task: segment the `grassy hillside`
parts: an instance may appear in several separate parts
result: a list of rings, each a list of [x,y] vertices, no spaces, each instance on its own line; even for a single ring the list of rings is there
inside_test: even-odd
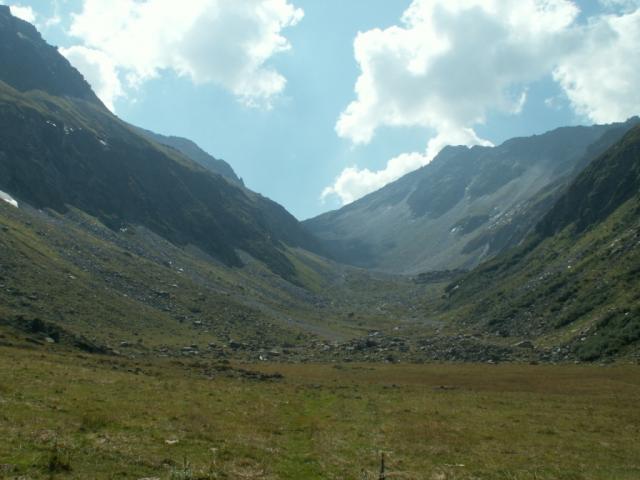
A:
[[[640,169],[640,128],[635,128],[621,141],[590,165],[577,179],[538,225],[535,232],[522,247],[485,264],[467,276],[449,286],[446,315],[479,328],[486,328],[499,334],[527,336],[542,346],[561,345],[554,353],[558,359],[570,354],[586,360],[640,350]]]
[[[592,263],[573,262],[568,270],[565,258],[556,253],[557,264],[546,257],[532,256],[517,274],[491,274],[490,263],[450,290],[444,311],[434,312],[434,304],[442,307],[444,287],[461,272],[414,278],[388,275],[342,266],[300,249],[289,249],[284,252],[295,269],[297,280],[294,284],[271,272],[263,263],[245,255],[243,268],[228,267],[195,247],[178,247],[140,225],[115,231],[75,208],[62,215],[51,210],[38,211],[22,204],[20,209],[0,201],[0,332],[11,333],[15,346],[30,343],[45,349],[49,337],[55,341],[54,347],[80,349],[90,352],[148,357],[269,359],[287,362],[327,361],[416,362],[439,360],[474,361],[558,360],[576,358],[575,348],[565,348],[576,336],[574,324],[556,329],[550,325],[579,314],[595,297],[587,280],[594,277],[601,282],[617,282],[620,271],[633,278],[633,257],[618,270],[594,271]],[[537,323],[522,320],[532,316],[532,286],[549,279],[563,286],[554,298],[542,290],[548,300],[536,306]],[[614,297],[608,289],[603,309],[611,304],[624,308],[635,300],[632,281]],[[640,352],[626,347],[579,356],[587,360],[610,355],[632,357]],[[570,237],[555,247],[561,251],[583,248]],[[573,282],[583,271],[587,273],[584,295]],[[621,239],[619,255],[626,254],[633,236]],[[514,346],[527,339],[535,340],[537,349]],[[524,288],[515,295],[513,280]],[[611,332],[626,333],[611,323]]]
[[[0,200],[0,331],[13,332],[20,340],[43,345],[50,336],[58,343],[97,352],[151,356],[167,355],[180,356],[194,344],[193,354],[201,356],[248,358],[270,357],[272,351],[284,360],[299,361],[335,354],[335,350],[325,351],[323,346],[365,335],[370,331],[414,322],[415,310],[407,307],[415,299],[436,295],[440,288],[415,283],[410,279],[374,274],[338,265],[301,249],[287,249],[284,253],[296,270],[297,281],[292,283],[271,272],[264,263],[245,255],[242,268],[229,267],[194,246],[178,247],[142,226],[132,226],[114,231],[78,209],[70,209],[64,216],[52,210],[37,211],[22,203],[20,210]],[[350,354],[346,351],[339,351],[341,358]]]
[[[32,341],[42,343],[47,335],[57,341],[91,351],[106,353],[121,352],[157,353],[163,346],[174,351],[191,344],[205,350],[211,342],[218,347],[226,346],[231,340],[254,343],[267,349],[281,347],[283,342],[297,340],[295,329],[274,325],[266,315],[230,297],[225,291],[240,287],[241,277],[229,273],[222,265],[206,261],[197,264],[198,269],[184,271],[188,264],[175,254],[179,250],[149,233],[122,232],[115,234],[95,220],[75,210],[78,222],[84,223],[84,228],[55,214],[26,215],[12,207],[1,205],[0,210],[0,283],[0,329],[24,332]],[[151,256],[143,249],[137,249],[137,237],[149,237],[152,241],[147,248],[155,250]],[[131,345],[123,349],[124,342]]]

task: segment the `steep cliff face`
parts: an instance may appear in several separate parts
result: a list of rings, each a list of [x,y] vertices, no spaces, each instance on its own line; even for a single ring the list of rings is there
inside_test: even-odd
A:
[[[540,234],[548,236],[555,235],[572,224],[579,234],[602,222],[627,201],[637,196],[640,191],[640,128],[633,128],[623,139],[585,169],[583,173],[576,179],[538,225],[536,230]]]

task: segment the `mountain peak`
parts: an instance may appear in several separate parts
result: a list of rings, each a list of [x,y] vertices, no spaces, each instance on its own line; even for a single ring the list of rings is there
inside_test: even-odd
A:
[[[468,269],[510,247],[518,244],[535,225],[560,194],[565,185],[591,161],[621,138],[633,124],[633,119],[625,123],[598,126],[561,128],[540,135],[511,139],[495,147],[445,147],[431,163],[339,210],[305,221],[306,228],[329,245],[334,258],[346,263],[396,273],[412,274],[430,270]]]
[[[51,95],[76,98],[101,105],[100,101],[82,75],[60,54],[56,48],[46,43],[35,27],[29,23],[12,15],[9,7],[5,5],[0,5],[0,66],[0,81],[4,82],[19,91],[23,92],[37,90],[43,91]],[[14,59],[20,58],[19,62]]]
[[[195,142],[185,138],[174,136],[166,136],[138,127],[133,127],[140,133],[147,138],[178,151],[200,165],[214,173],[218,174],[239,185],[244,187],[244,182],[227,162],[216,158],[211,155],[198,146]]]

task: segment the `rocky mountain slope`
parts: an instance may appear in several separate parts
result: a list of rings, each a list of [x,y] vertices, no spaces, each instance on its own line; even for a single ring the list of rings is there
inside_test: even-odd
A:
[[[314,252],[327,252],[326,247],[280,205],[245,188],[228,164],[221,164],[187,140],[142,133],[108,112],[79,75],[35,30],[0,7],[0,36],[13,43],[13,55],[1,54],[9,65],[0,78],[0,345],[89,352],[132,357],[146,356],[289,361],[497,361],[598,359],[609,356],[639,355],[640,175],[640,127],[631,127],[637,120],[617,125],[560,129],[538,137],[512,140],[497,148],[447,148],[432,164],[343,209],[307,223],[329,241],[331,253],[348,261],[382,269],[423,273],[414,277],[369,271],[333,262]],[[467,275],[463,269],[497,255]]]
[[[461,324],[500,335],[526,337],[539,346],[555,346],[553,352],[557,359],[572,354],[585,361],[640,349],[640,127],[635,127],[620,141],[587,167],[568,188],[539,223],[523,245],[486,263],[449,286],[445,309],[446,315]]]
[[[69,62],[59,54],[56,48],[46,43],[33,25],[13,16],[8,6],[0,4],[0,81],[8,84],[20,92],[25,92],[33,90],[44,90],[55,96],[78,98],[96,105],[103,105],[79,72],[72,68]]]
[[[336,264],[301,249],[286,248],[285,254],[296,268],[297,282],[293,283],[270,271],[263,263],[244,254],[242,267],[228,267],[216,261],[200,249],[175,245],[143,226],[131,226],[113,231],[97,219],[71,206],[63,215],[51,209],[37,210],[26,204],[15,205],[4,199],[0,201],[0,347],[9,344],[54,349],[79,349],[90,352],[117,355],[262,359],[296,361],[344,358],[367,352],[349,347],[352,339],[366,336],[370,332],[414,323],[420,312],[407,307],[414,299],[436,297],[441,288],[415,283],[408,278],[376,274]],[[378,356],[383,359],[393,352],[381,335]],[[395,349],[405,344],[393,343]],[[403,350],[404,355],[416,354]]]
[[[0,12],[1,61],[0,78],[0,188],[17,199],[38,208],[51,208],[62,213],[72,206],[94,216],[114,230],[140,224],[178,245],[194,245],[228,265],[241,265],[239,249],[266,263],[274,272],[291,279],[295,277],[294,266],[283,252],[285,245],[315,249],[317,244],[298,222],[280,206],[253,193],[200,165],[178,150],[149,140],[105,109],[79,73],[52,47],[45,43],[33,26],[12,16],[6,6]]]
[[[553,204],[570,180],[593,159],[622,137],[639,119],[632,119],[626,123],[600,126],[562,128],[534,137],[512,139],[497,147],[449,147],[444,149],[432,163],[337,211],[327,213],[305,222],[305,226],[326,243],[335,258],[346,263],[390,272],[414,274],[432,270],[470,269],[500,252],[519,243]]]
[[[271,228],[276,232],[287,232],[288,238],[286,244],[293,246],[302,246],[306,249],[326,256],[330,256],[329,250],[305,228],[301,228],[299,222],[283,207],[277,203],[245,187],[244,182],[227,162],[215,158],[203,150],[193,141],[180,137],[160,135],[144,129],[136,128],[146,137],[162,145],[168,146],[186,156],[201,166],[214,173],[222,176],[243,190],[246,196],[250,198],[257,206]]]
[[[409,297],[421,297],[427,289],[408,280],[370,274],[333,263],[310,252],[322,247],[282,206],[244,187],[234,174],[214,170],[221,165],[188,140],[169,138],[151,139],[111,114],[95,97],[81,75],[27,23],[15,18],[6,7],[0,9],[0,34],[13,42],[10,55],[5,55],[0,84],[0,200],[0,337],[36,345],[59,344],[101,353],[172,355],[216,355],[224,351],[254,359],[275,349],[278,356],[286,345],[294,358],[305,357],[296,350],[327,352],[315,339],[330,342],[355,336],[386,323],[391,312],[395,322],[405,317]]]
[[[244,187],[244,183],[229,164],[223,160],[217,159],[202,149],[194,142],[185,138],[174,136],[167,136],[159,134],[143,129],[139,128],[138,131],[148,138],[160,144],[168,146],[185,155],[195,162],[213,172],[223,176],[228,179]]]

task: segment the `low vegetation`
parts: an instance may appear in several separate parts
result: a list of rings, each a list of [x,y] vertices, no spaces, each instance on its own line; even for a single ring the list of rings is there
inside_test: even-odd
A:
[[[557,348],[556,359],[574,358],[585,361],[640,353],[640,277],[638,267],[640,260],[640,197],[638,193],[640,182],[640,128],[635,128],[618,144],[591,164],[559,200],[537,227],[537,231],[521,246],[482,265],[468,275],[453,281],[447,289],[447,297],[443,307],[444,317],[460,321],[480,330],[487,330],[506,337],[519,336],[534,338],[537,346]]]
[[[227,365],[225,369],[194,360],[132,360],[99,356],[63,355],[0,347],[0,477],[11,479],[144,479],[377,479],[381,451],[386,455],[387,479],[629,480],[640,478],[640,412],[637,408],[640,384],[637,366],[435,364],[431,365],[338,364],[332,365]]]

